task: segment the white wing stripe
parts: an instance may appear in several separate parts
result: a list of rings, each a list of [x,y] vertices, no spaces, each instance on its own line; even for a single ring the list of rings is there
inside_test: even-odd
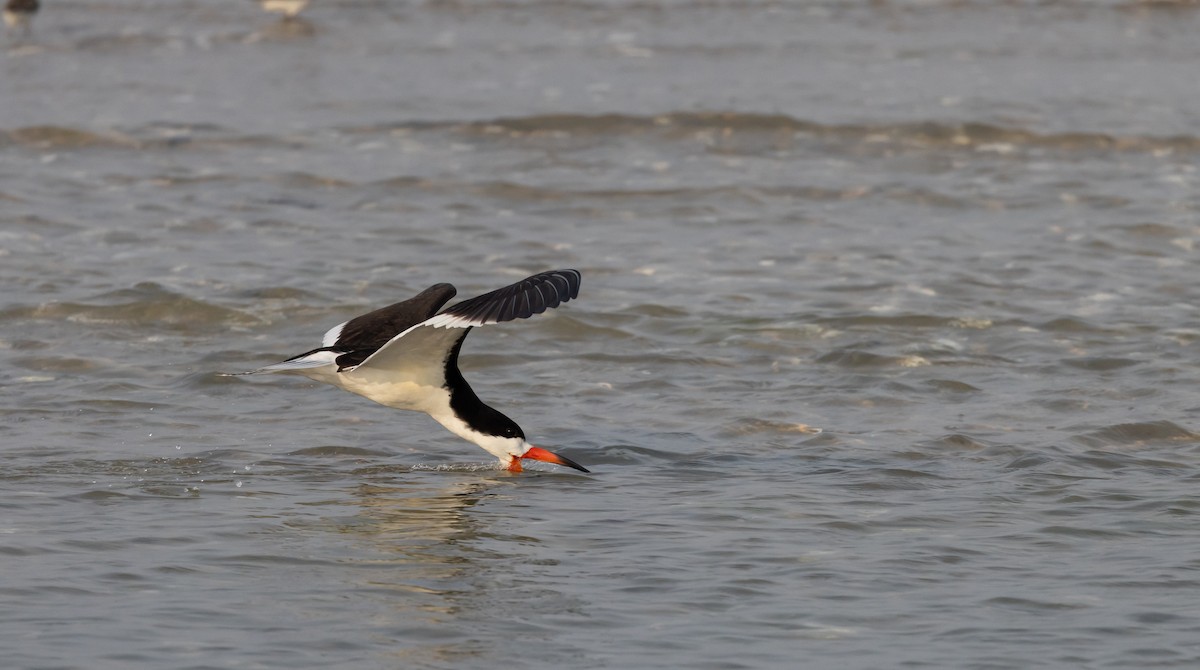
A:
[[[423,322],[418,326],[428,326],[440,328],[467,328],[495,323],[492,321],[482,321],[452,314],[439,314]]]
[[[341,335],[342,331],[348,322],[348,321],[335,326],[325,333],[322,343],[322,347],[331,347],[336,344]]]

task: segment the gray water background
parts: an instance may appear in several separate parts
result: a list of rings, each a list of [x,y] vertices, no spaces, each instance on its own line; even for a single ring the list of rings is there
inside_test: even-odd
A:
[[[1185,2],[738,1],[314,2],[300,22],[277,22],[248,1],[46,1],[29,39],[6,36],[0,56],[0,648],[10,668],[1192,668],[1200,664],[1200,186],[1200,8]],[[541,465],[515,477],[428,419],[296,378],[218,378],[313,348],[327,327],[445,280],[465,298],[555,266],[583,271],[581,298],[535,320],[476,330],[465,343],[462,368],[481,396],[519,421],[532,440],[590,466],[591,476]]]

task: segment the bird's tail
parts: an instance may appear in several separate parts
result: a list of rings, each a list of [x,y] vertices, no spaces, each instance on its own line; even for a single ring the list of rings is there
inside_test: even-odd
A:
[[[217,373],[218,376],[240,376],[264,373],[271,373],[297,371],[318,368],[335,364],[338,353],[325,349],[318,349],[275,364],[249,371],[228,373]]]

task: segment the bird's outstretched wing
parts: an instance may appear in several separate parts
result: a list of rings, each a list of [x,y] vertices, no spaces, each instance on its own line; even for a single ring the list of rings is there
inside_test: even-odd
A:
[[[426,289],[414,297],[354,318],[329,330],[323,338],[323,347],[335,354],[334,358],[340,371],[358,366],[377,351],[404,332],[434,316],[441,307],[457,293],[455,287],[447,283],[440,283]]]
[[[322,346],[278,363],[247,372],[224,374],[230,376],[274,372],[302,371],[334,365],[340,370],[356,366],[398,335],[435,315],[440,308],[456,294],[456,289],[449,283],[439,283],[428,288],[412,298],[367,313],[335,326],[324,334]]]
[[[361,315],[330,329],[323,338],[323,346],[340,348],[345,350],[378,349],[402,332],[434,316],[443,305],[456,295],[457,291],[453,285],[446,283],[439,283],[428,288],[412,298]]]
[[[516,283],[459,303],[397,335],[364,360],[348,374],[365,377],[381,373],[394,377],[397,373],[431,378],[435,375],[443,375],[446,363],[472,327],[527,318],[577,297],[582,277],[577,270],[544,271]]]
[[[553,308],[578,296],[582,276],[577,270],[568,269],[542,272],[513,284],[456,304],[421,324],[438,327],[466,328],[527,318]]]
[[[457,293],[452,284],[442,283],[431,286],[412,298],[362,315],[331,328],[324,336],[321,347],[268,366],[247,372],[226,374],[230,376],[262,373],[312,370],[329,366],[329,374],[357,372],[359,377],[373,375],[369,370],[399,378],[405,375],[429,380],[444,372],[446,361],[472,327],[531,317],[577,297],[582,275],[576,270],[566,269],[539,273],[513,284],[458,303],[438,314],[438,310]]]

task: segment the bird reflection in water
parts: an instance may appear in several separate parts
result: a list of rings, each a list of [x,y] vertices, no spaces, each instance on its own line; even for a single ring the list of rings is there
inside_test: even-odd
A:
[[[564,598],[559,592],[530,586],[518,566],[530,562],[529,547],[538,543],[537,538],[509,535],[496,528],[510,517],[476,509],[477,504],[502,497],[504,490],[521,485],[523,478],[510,478],[446,482],[446,472],[433,473],[441,481],[396,483],[394,478],[354,486],[346,503],[357,505],[357,514],[338,520],[337,529],[355,540],[352,590],[356,596],[388,605],[382,610],[393,612],[395,617],[375,617],[372,624],[393,640],[387,655],[405,663],[444,663],[504,653],[495,648],[494,639],[521,639],[521,622],[513,617],[513,612],[535,610],[548,594],[556,610]],[[356,475],[367,477],[385,475],[386,465],[357,470]]]

